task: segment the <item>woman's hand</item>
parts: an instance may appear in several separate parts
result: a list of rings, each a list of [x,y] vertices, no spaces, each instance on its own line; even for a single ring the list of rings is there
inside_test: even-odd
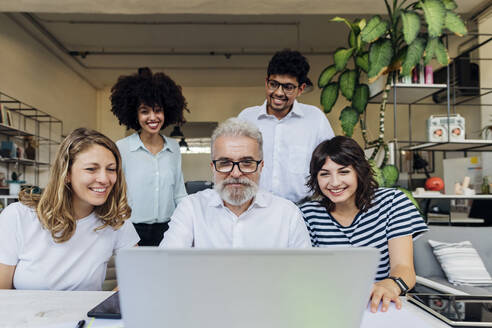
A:
[[[377,312],[378,306],[382,301],[381,312],[385,312],[389,309],[390,302],[394,302],[397,309],[400,309],[402,305],[400,298],[399,300],[400,289],[394,281],[390,279],[384,279],[384,280],[374,283],[371,294],[370,309],[373,313]]]

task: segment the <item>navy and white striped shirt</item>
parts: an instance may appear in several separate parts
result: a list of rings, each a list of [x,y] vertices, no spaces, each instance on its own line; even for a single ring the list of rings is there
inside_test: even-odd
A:
[[[344,227],[336,221],[318,201],[307,202],[300,207],[310,234],[313,247],[347,246],[352,247],[374,247],[380,251],[380,260],[375,281],[385,279],[389,274],[390,268],[388,248],[388,240],[398,237],[412,235],[413,239],[428,229],[420,214],[413,204],[404,193],[396,189],[380,188],[375,191],[375,196],[369,209],[365,212],[359,212],[350,226]]]

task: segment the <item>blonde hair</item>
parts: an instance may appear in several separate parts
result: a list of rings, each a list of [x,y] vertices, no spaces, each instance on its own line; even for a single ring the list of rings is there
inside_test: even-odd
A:
[[[116,230],[121,227],[126,219],[131,216],[131,209],[127,203],[126,188],[121,162],[121,156],[115,143],[107,137],[96,131],[84,128],[78,128],[68,135],[63,141],[58,149],[47,186],[41,195],[35,194],[30,190],[21,191],[19,198],[22,203],[35,209],[39,220],[44,228],[50,231],[55,242],[60,243],[67,241],[72,237],[76,229],[76,220],[72,205],[72,192],[71,187],[67,180],[68,175],[77,155],[93,145],[100,145],[111,151],[116,160],[117,167],[116,171],[117,175],[116,181],[105,203],[95,207],[94,211],[103,224],[94,230],[96,231],[109,226]]]

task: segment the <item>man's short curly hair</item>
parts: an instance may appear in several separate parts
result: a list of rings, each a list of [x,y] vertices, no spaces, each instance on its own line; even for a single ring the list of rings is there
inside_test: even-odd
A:
[[[299,84],[307,83],[308,79],[307,75],[310,69],[310,66],[305,57],[301,53],[297,51],[287,50],[282,50],[274,54],[269,63],[267,71],[267,76],[274,75],[289,75],[297,78]]]
[[[119,121],[120,125],[124,125],[129,129],[140,130],[141,126],[138,122],[137,113],[139,106],[142,104],[152,107],[161,107],[164,113],[164,123],[162,129],[172,124],[180,124],[185,122],[183,115],[184,110],[188,110],[186,101],[179,86],[169,77],[163,73],[157,73],[153,74],[149,68],[140,68],[136,74],[125,76],[120,76],[117,82],[111,89],[111,99],[112,111]]]

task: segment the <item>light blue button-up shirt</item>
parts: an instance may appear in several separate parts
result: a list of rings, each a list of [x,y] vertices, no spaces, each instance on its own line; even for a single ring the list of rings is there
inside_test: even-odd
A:
[[[129,204],[132,209],[131,221],[134,223],[145,223],[149,224],[165,222],[169,221],[171,216],[180,200],[187,195],[185,188],[181,166],[181,155],[179,146],[176,140],[162,136],[165,140],[165,144],[162,150],[155,155],[146,149],[137,132],[116,142],[122,157],[122,165],[125,175],[127,186]]]

